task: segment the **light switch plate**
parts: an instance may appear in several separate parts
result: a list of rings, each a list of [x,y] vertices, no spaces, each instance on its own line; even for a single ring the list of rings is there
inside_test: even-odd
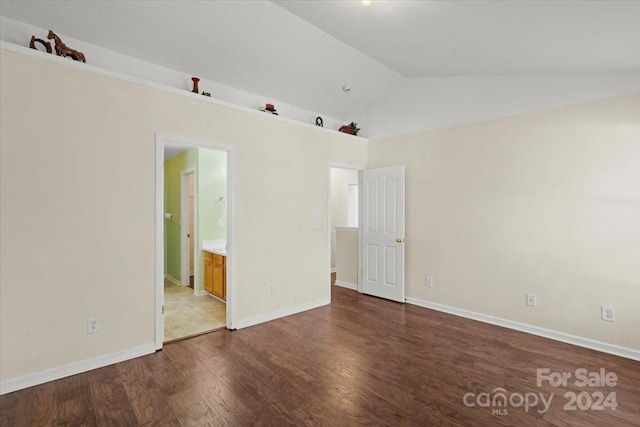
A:
[[[602,320],[607,321],[614,322],[615,320],[615,309],[612,307],[606,306],[602,306],[601,309],[601,316]]]

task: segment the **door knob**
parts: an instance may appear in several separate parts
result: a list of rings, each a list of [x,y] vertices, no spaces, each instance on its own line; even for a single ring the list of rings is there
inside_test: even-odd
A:
[[[399,243],[404,243],[404,238],[396,238],[396,242]]]

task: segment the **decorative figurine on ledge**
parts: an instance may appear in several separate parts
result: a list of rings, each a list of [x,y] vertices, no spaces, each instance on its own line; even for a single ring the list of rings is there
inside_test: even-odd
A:
[[[70,48],[65,45],[61,40],[53,31],[49,30],[47,38],[55,41],[55,51],[58,56],[66,57],[70,57],[74,60],[86,63],[85,57],[83,53],[76,50]]]
[[[46,49],[47,53],[52,53],[52,50],[51,43],[42,39],[34,37],[36,36],[32,34],[32,37],[30,41],[29,47],[33,49],[38,50],[35,44],[37,42],[39,43]]]
[[[357,135],[360,130],[361,129],[357,127],[357,123],[353,122],[352,122],[348,125],[344,125],[339,128],[339,131],[344,133],[351,134],[357,136]]]
[[[193,82],[193,87],[192,92],[198,94],[199,94],[199,88],[198,83],[199,85],[200,78],[196,77],[192,77],[191,79]],[[211,93],[203,91],[202,94],[204,96],[211,97]]]
[[[264,106],[260,106],[259,109],[261,111],[267,112],[272,114],[274,115],[278,115],[274,105],[272,104],[267,104]]]

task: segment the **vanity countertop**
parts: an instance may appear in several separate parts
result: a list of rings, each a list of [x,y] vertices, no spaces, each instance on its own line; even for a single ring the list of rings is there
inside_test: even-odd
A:
[[[227,257],[227,248],[225,238],[220,240],[202,240],[202,250],[205,251],[216,254],[221,255]]]

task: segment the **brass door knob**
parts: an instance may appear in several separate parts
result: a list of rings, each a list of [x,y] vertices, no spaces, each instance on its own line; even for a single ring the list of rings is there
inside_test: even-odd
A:
[[[404,243],[404,238],[396,238],[396,242],[399,243]]]

